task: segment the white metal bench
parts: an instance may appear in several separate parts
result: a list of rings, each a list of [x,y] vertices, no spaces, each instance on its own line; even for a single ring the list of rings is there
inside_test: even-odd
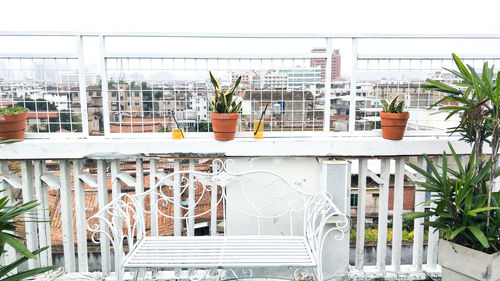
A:
[[[225,162],[215,159],[211,174],[192,170],[175,172],[164,177],[151,189],[141,194],[121,194],[88,220],[88,229],[93,233],[92,238],[97,244],[103,239],[109,239],[114,247],[116,279],[122,281],[126,271],[134,272],[135,278],[152,277],[157,279],[222,280],[272,277],[300,280],[316,279],[322,281],[322,249],[328,234],[335,233],[336,240],[341,240],[349,229],[349,220],[332,202],[330,195],[324,192],[309,193],[299,184],[292,184],[279,175],[269,171],[251,171],[240,173],[233,171],[230,159]],[[158,221],[173,221],[174,236],[158,236]],[[194,236],[195,223],[210,221],[211,236]],[[147,229],[148,216],[151,222],[151,230]],[[217,234],[217,225],[224,228]],[[252,229],[255,233],[242,233]],[[126,254],[123,245],[129,246]]]

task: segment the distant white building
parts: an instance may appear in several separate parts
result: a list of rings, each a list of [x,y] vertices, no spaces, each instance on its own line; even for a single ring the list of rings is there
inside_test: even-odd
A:
[[[287,74],[287,91],[305,90],[308,84],[309,85],[321,83],[321,67],[312,68],[296,67],[298,68],[282,69],[278,70],[278,73]]]
[[[75,85],[79,84],[79,75],[78,71],[60,71],[57,76],[58,76],[57,80],[59,84],[66,85]],[[99,73],[95,72],[86,72],[85,74],[86,86],[93,85],[97,85],[99,82],[101,78]]]
[[[209,114],[208,101],[206,95],[200,94],[192,94],[190,98],[191,103],[191,107],[197,114],[197,120],[208,120],[208,112]]]

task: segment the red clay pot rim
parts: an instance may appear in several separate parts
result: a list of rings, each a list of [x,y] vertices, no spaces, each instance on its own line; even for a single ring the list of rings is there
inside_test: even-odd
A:
[[[380,116],[381,118],[392,119],[408,119],[409,117],[409,112],[398,113],[394,113],[380,112]]]

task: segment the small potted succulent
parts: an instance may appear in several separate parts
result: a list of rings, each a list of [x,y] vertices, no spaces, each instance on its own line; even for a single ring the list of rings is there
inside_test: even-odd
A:
[[[404,112],[404,101],[397,103],[398,96],[396,96],[389,102],[382,100],[381,102],[383,106],[383,110],[380,114],[382,131],[382,136],[384,139],[395,140],[400,140],[403,138],[409,116],[409,112]]]
[[[234,139],[237,123],[242,104],[242,98],[235,95],[236,90],[241,81],[241,76],[236,80],[235,84],[231,87],[227,91],[223,92],[222,88],[218,81],[210,71],[210,75],[211,81],[214,87],[214,97],[209,101],[211,110],[210,117],[212,122],[215,139],[225,141]]]
[[[11,107],[6,107],[0,108],[0,141],[16,140],[20,140],[24,139],[24,135],[26,124],[26,113],[29,109],[22,107],[15,106]]]

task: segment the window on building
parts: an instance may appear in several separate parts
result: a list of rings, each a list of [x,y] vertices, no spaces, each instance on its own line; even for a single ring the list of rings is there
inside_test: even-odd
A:
[[[134,92],[135,97],[139,97],[140,96],[139,92]]]
[[[112,97],[116,97],[117,95],[117,93],[116,92],[112,92],[111,96],[112,94]]]
[[[96,94],[99,98],[101,96],[101,92],[96,92]]]
[[[350,203],[351,207],[357,207],[358,205],[358,194],[353,194],[355,193],[351,194],[350,199]]]
[[[129,92],[127,92],[127,97],[130,97],[131,95],[131,93]]]

